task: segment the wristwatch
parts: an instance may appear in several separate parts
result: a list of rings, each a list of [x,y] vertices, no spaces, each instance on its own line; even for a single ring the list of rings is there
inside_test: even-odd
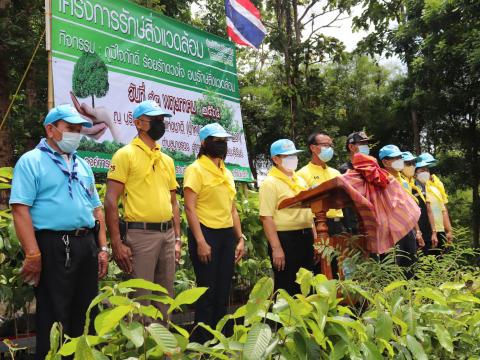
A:
[[[109,255],[111,255],[111,251],[110,248],[106,247],[108,246],[103,246],[101,247],[100,247],[99,251],[101,251],[105,252]]]

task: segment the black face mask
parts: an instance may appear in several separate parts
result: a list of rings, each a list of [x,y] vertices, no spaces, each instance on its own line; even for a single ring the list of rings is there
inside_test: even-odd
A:
[[[225,159],[227,152],[227,142],[225,141],[214,141],[211,139],[206,139],[204,144],[205,152],[208,155],[214,158],[218,158]]]
[[[147,133],[154,141],[158,140],[164,135],[165,131],[165,124],[163,120],[157,119],[152,119],[150,122],[150,128],[147,132]]]

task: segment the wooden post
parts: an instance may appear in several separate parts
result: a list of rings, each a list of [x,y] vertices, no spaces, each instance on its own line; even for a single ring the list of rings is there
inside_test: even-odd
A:
[[[52,64],[51,39],[51,16],[52,18],[51,9],[51,0],[45,0],[45,10],[46,42],[46,46],[48,61],[48,79],[47,102],[48,110],[54,107],[53,75]]]
[[[326,211],[323,206],[323,201],[316,201],[311,204],[311,209],[315,216],[315,226],[317,235],[314,240],[314,244],[321,243],[326,244],[330,244],[330,238],[328,233],[328,229]],[[333,275],[331,266],[328,259],[322,257],[320,261],[321,273],[325,275],[329,279],[333,279]]]

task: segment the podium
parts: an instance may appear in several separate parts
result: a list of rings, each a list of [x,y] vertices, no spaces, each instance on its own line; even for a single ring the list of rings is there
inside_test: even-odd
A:
[[[348,239],[352,234],[337,235],[330,237],[328,233],[327,217],[326,214],[329,209],[340,209],[350,207],[354,209],[357,214],[359,222],[359,230],[362,235],[364,227],[362,219],[354,201],[352,199],[348,192],[347,187],[343,179],[337,177],[323,183],[315,188],[301,192],[294,197],[283,200],[279,205],[278,209],[292,208],[295,207],[309,208],[313,211],[317,236],[314,240],[314,243],[328,244],[339,249],[343,252],[348,249]],[[322,257],[320,263],[321,267],[321,271],[327,278],[332,279],[333,275],[331,266],[327,259]],[[366,253],[365,240],[360,236],[358,246]],[[338,259],[340,275],[341,273],[341,265],[342,255]]]

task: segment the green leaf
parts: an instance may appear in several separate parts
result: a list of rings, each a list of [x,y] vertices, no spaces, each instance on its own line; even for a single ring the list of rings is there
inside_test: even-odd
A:
[[[113,305],[119,306],[122,305],[128,305],[132,303],[132,300],[124,296],[112,296],[108,298],[109,302]]]
[[[191,304],[195,302],[206,292],[208,288],[204,287],[199,287],[197,288],[189,289],[184,291],[177,296],[176,297],[173,301],[168,310],[168,313],[170,313],[174,310],[181,307],[183,305]]]
[[[453,344],[452,339],[449,332],[448,331],[443,325],[439,324],[435,324],[434,327],[434,331],[437,336],[438,340],[442,346],[443,347],[448,351],[452,353],[453,351]]]
[[[71,355],[75,352],[79,338],[73,338],[68,340],[67,341],[67,342],[63,344],[58,353],[59,354],[63,356],[67,356]]]
[[[257,360],[262,358],[269,344],[272,337],[272,332],[269,326],[263,323],[255,323],[251,328],[248,334],[246,342],[245,342],[243,355],[245,360]]]
[[[407,342],[407,346],[410,351],[415,359],[420,360],[428,360],[428,359],[427,355],[426,355],[422,345],[412,336],[411,335],[407,335],[406,342]]]
[[[89,346],[86,340],[85,336],[81,336],[78,340],[77,346],[75,351],[74,360],[95,360],[95,357],[92,350]]]
[[[168,355],[176,351],[178,343],[175,337],[167,328],[162,325],[158,323],[151,323],[146,329],[150,334],[152,338],[156,343],[162,351],[164,353]]]
[[[189,335],[188,331],[183,328],[173,323],[168,324],[173,328],[182,336],[186,339],[188,340],[190,335]]]
[[[95,319],[94,323],[97,334],[101,336],[105,334],[116,327],[119,323],[121,319],[134,309],[132,305],[123,305],[114,308],[102,311]]]
[[[137,288],[147,290],[160,292],[166,294],[168,294],[168,292],[165,288],[160,285],[154,283],[143,279],[132,279],[125,281],[118,284],[118,288],[120,289],[125,288]]]
[[[373,343],[369,341],[363,344],[362,345],[362,351],[365,355],[365,359],[374,360],[383,360],[383,358],[380,352],[374,343]]]
[[[384,288],[384,292],[387,293],[392,291],[400,287],[404,286],[408,286],[408,282],[405,280],[401,280],[393,282]]]
[[[138,348],[144,344],[144,329],[143,325],[138,322],[134,321],[133,323],[127,324],[123,322],[120,323],[120,328],[123,335],[134,344],[135,347]]]
[[[393,322],[391,317],[388,313],[384,312],[380,312],[377,317],[377,319],[375,329],[375,333],[376,337],[381,338],[387,341],[389,341],[393,334]]]

